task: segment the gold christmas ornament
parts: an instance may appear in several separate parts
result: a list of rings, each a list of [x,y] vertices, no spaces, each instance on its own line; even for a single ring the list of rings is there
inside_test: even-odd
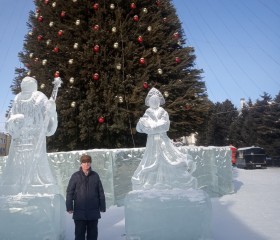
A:
[[[47,63],[47,59],[43,59],[42,61],[42,65],[46,65]]]
[[[69,59],[68,63],[71,64],[73,64],[74,60],[73,59]]]
[[[113,10],[115,9],[115,5],[114,4],[110,4],[110,9]]]
[[[118,96],[119,103],[123,103],[123,97],[122,96]]]
[[[52,5],[52,7],[56,7],[56,2],[53,2]]]
[[[77,2],[77,0],[72,0],[73,2]]]
[[[40,87],[42,89],[46,88],[45,87],[45,84],[41,84]]]
[[[117,32],[117,28],[116,27],[112,27],[112,32],[115,33]]]
[[[69,80],[69,81],[72,85],[74,82],[74,77],[71,77]]]
[[[148,26],[147,29],[149,32],[152,31],[152,27],[150,26]]]
[[[71,104],[71,107],[74,108],[76,107],[76,102],[74,100]]]
[[[51,41],[49,38],[46,42],[47,45],[50,45]]]
[[[159,68],[158,71],[159,74],[162,74],[163,72],[161,68]]]
[[[153,47],[152,50],[154,53],[158,53],[156,52],[158,51],[156,47]]]
[[[116,69],[119,70],[121,70],[121,64],[119,63],[116,64]]]
[[[169,96],[169,92],[168,91],[164,91],[164,96],[167,97]]]
[[[39,14],[39,13],[36,12],[35,14],[35,18],[38,18]]]
[[[31,36],[33,35],[33,32],[31,31],[30,30],[28,34]]]
[[[51,21],[49,24],[50,27],[53,27],[54,26],[54,22]]]
[[[118,42],[115,42],[113,46],[114,46],[114,47],[116,50],[119,46]]]
[[[31,58],[33,58],[34,54],[35,53],[30,53],[29,56]]]
[[[74,49],[78,49],[79,46],[78,43],[74,43],[73,47]]]
[[[75,23],[77,26],[80,25],[80,20],[78,18]]]
[[[147,8],[143,8],[142,12],[143,11],[145,13],[149,12],[148,11]]]

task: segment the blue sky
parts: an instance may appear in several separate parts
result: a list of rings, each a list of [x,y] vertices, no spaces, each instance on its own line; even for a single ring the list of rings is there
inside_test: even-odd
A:
[[[280,90],[280,0],[172,0],[175,6],[187,39],[187,45],[195,47],[196,61],[196,68],[203,69],[202,77],[206,83],[207,90],[210,100],[214,102],[222,102],[229,98],[236,107],[240,107],[240,98],[247,100],[251,98],[253,102],[266,92],[274,98]],[[5,114],[10,101],[15,97],[11,94],[10,86],[14,77],[14,69],[21,66],[17,54],[22,50],[24,37],[27,32],[26,22],[28,21],[29,11],[34,9],[33,0],[1,0],[0,27],[0,132],[4,129]]]

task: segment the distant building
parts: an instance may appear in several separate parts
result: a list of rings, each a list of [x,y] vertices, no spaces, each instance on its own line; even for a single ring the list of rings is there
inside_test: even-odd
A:
[[[1,132],[0,133],[0,156],[4,156],[8,155],[10,145],[11,141],[11,136],[5,133]]]

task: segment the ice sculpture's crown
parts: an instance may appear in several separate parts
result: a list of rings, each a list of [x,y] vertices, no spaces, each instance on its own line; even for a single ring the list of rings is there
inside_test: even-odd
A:
[[[149,106],[149,101],[152,96],[156,96],[158,97],[160,101],[160,105],[161,105],[165,104],[165,100],[163,96],[160,91],[153,87],[148,93],[148,94],[145,100],[145,105],[148,106]]]

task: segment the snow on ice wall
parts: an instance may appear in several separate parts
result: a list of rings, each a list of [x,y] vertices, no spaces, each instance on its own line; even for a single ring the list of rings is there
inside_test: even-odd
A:
[[[93,160],[92,166],[99,174],[102,180],[105,191],[107,203],[108,207],[112,205],[117,205],[122,206],[125,197],[128,192],[132,190],[131,178],[133,174],[140,162],[144,153],[145,148],[136,148],[130,149],[98,149],[79,151],[49,153],[48,158],[51,168],[60,188],[60,193],[64,196],[69,179],[72,173],[73,173],[79,169],[79,159],[82,154],[86,153],[92,156]],[[198,188],[202,189],[208,193],[210,197],[215,197],[225,195],[233,192],[231,158],[231,152],[229,147],[207,147],[185,146],[179,148],[182,152],[190,154],[197,165],[197,168],[193,174],[198,180]],[[0,175],[6,163],[7,157],[0,157]]]

